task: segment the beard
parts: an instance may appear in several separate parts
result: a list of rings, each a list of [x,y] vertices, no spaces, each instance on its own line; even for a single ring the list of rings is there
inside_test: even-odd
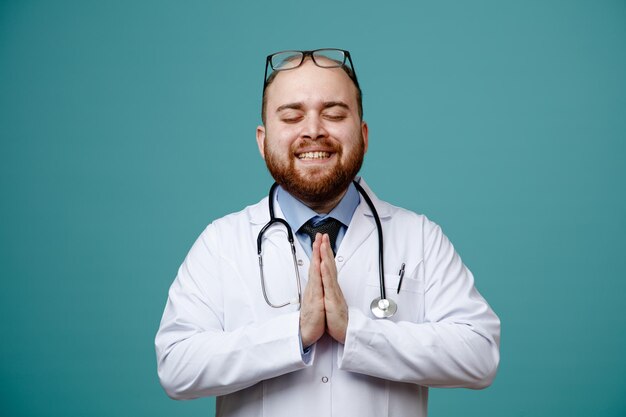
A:
[[[306,203],[321,204],[331,201],[341,195],[348,187],[359,171],[363,163],[365,146],[362,133],[356,147],[348,154],[344,163],[343,158],[344,149],[328,139],[320,139],[313,142],[326,149],[332,150],[337,160],[333,167],[308,169],[304,173],[295,168],[295,155],[299,147],[303,148],[314,141],[303,141],[294,144],[286,159],[280,157],[279,153],[270,146],[266,146],[265,159],[268,170],[277,183],[293,196]],[[268,145],[273,141],[266,140]]]

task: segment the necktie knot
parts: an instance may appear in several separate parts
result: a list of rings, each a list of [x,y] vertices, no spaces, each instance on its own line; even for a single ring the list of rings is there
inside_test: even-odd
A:
[[[331,247],[333,249],[333,253],[335,253],[336,240],[340,229],[343,223],[333,218],[328,218],[321,222],[314,226],[312,220],[310,220],[303,225],[299,230],[309,236],[311,240],[311,246],[315,240],[316,233],[328,234],[329,236]]]

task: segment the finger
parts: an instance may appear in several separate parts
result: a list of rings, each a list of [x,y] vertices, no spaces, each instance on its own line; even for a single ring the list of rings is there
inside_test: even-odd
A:
[[[325,285],[332,284],[332,280],[336,282],[336,278],[337,274],[335,260],[328,235],[324,235],[320,249],[321,254],[320,269],[321,275]],[[328,283],[325,282],[329,279]]]
[[[320,258],[321,243],[320,234],[318,233],[315,238],[312,245],[312,251],[311,262],[309,270],[309,276],[313,275],[318,276],[320,275],[320,270],[321,256]]]
[[[305,290],[300,312],[300,323],[301,339],[304,347],[307,347],[314,343],[323,335],[325,328],[325,319],[324,298],[321,276],[321,262],[320,249],[322,238],[318,233],[313,243],[313,249],[309,271],[309,278]]]
[[[330,238],[328,234],[324,234],[322,242],[323,244],[320,249],[322,260],[325,257],[332,260],[334,265],[334,257],[335,257],[332,246],[330,240]]]
[[[313,252],[311,258],[311,263],[309,268],[308,279],[304,293],[304,298],[314,303],[323,298],[323,290],[321,274],[321,259],[320,254],[321,236],[316,236],[313,245]]]
[[[321,248],[322,239],[321,238],[321,234],[319,233],[317,233],[314,238],[312,244],[312,253],[315,254],[319,255]]]

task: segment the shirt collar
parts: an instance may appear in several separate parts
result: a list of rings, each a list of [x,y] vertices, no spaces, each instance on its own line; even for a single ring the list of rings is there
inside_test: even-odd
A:
[[[294,197],[279,186],[276,195],[276,199],[286,220],[294,231],[299,230],[302,225],[312,218],[316,217],[320,220],[331,217],[341,222],[344,226],[348,226],[356,209],[360,202],[360,196],[353,183],[350,183],[347,191],[337,206],[327,214],[319,214]]]

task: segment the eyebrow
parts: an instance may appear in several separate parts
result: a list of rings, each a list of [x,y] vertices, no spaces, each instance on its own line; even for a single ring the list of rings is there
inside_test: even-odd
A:
[[[289,109],[298,110],[302,110],[304,106],[302,102],[296,102],[294,103],[289,103],[279,106],[276,110],[276,112],[280,112]],[[340,107],[349,110],[349,106],[345,103],[341,101],[329,101],[323,103],[323,109],[326,109],[334,107]]]

